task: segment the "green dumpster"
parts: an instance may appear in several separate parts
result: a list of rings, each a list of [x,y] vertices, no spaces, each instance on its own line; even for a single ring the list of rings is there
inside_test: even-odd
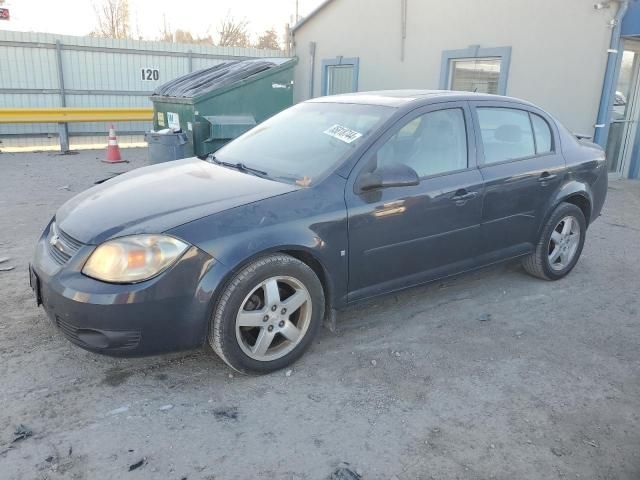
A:
[[[293,104],[293,68],[298,60],[294,58],[262,58],[227,62],[177,78],[157,88],[150,98],[154,107],[154,131],[169,129],[185,133],[188,140],[182,151],[185,156],[204,156],[213,152],[259,123]]]
[[[146,132],[145,139],[148,145],[148,164],[160,163],[190,157],[185,153],[188,143],[187,135],[183,133],[158,133]]]

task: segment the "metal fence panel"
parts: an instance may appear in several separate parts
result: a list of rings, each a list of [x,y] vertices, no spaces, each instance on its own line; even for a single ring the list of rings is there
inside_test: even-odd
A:
[[[56,69],[56,53],[54,48],[35,48],[19,46],[13,46],[0,43],[0,56],[2,60],[0,80],[0,89],[15,89],[19,88],[36,89],[58,89],[58,83]],[[3,32],[0,32],[1,40]]]
[[[42,33],[0,31],[0,70],[0,108],[72,107],[151,107],[148,96],[158,85],[191,71],[212,66],[234,58],[283,57],[283,51],[249,48],[221,47],[144,41],[65,36]],[[59,132],[56,124],[0,124],[0,137],[13,136],[51,136]],[[69,124],[68,129],[71,135],[103,134],[109,126],[98,122]],[[118,129],[122,132],[143,132],[151,127],[151,122],[119,122]],[[143,79],[142,69],[150,69],[150,80]]]

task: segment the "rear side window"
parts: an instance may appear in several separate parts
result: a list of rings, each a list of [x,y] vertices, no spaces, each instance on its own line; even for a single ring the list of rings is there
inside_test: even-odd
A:
[[[528,112],[521,110],[506,108],[479,107],[477,111],[484,151],[485,163],[490,164],[520,158],[532,156],[536,154],[533,131]]]
[[[477,111],[484,151],[485,164],[488,164],[545,154],[553,151],[553,138],[550,127],[546,120],[539,115],[522,110],[510,108],[488,107],[478,107]]]
[[[531,113],[530,116],[534,131],[536,142],[536,150],[538,154],[548,153],[552,151],[552,136],[550,128],[547,122],[543,118],[538,115]]]

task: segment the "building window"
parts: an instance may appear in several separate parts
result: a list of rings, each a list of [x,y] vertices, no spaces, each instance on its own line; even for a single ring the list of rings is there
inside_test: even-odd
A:
[[[464,91],[494,94],[498,94],[498,89],[501,65],[501,60],[494,58],[485,58],[481,59],[459,59],[451,60],[450,65],[450,83],[447,89],[458,91]]]
[[[322,65],[322,95],[334,95],[344,93],[356,92],[358,88],[359,58],[350,58],[338,57],[334,59],[323,60]]]
[[[459,50],[451,50],[443,52],[442,60],[440,84],[441,89],[506,95],[508,74],[510,63],[511,47],[493,48],[481,48],[477,46],[472,46],[467,49]]]

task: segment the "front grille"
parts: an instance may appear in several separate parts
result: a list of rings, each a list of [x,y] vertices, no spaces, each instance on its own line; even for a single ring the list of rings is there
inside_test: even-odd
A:
[[[59,229],[55,223],[52,223],[47,240],[49,253],[56,262],[60,265],[64,265],[72,256],[76,254],[83,244],[71,237],[60,229]]]
[[[74,253],[78,251],[83,245],[82,243],[78,241],[71,237],[63,231],[62,230],[58,228],[57,231],[60,238],[68,247],[74,249]]]
[[[141,339],[141,331],[107,331],[83,328],[77,327],[62,319],[59,315],[55,316],[56,325],[67,339],[73,343],[82,347],[93,349],[120,350],[128,350],[137,347]]]
[[[49,244],[49,252],[53,258],[58,264],[63,265],[71,258],[71,256],[55,247],[54,245]]]
[[[55,320],[56,318],[56,324],[58,327],[67,338],[75,343],[81,343],[78,337],[78,329],[72,325],[66,322],[56,315]]]

